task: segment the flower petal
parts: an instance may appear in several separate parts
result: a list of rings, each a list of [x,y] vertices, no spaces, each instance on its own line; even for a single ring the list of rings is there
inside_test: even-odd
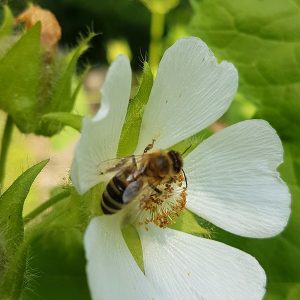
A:
[[[188,182],[188,191],[187,208],[218,226],[228,231],[242,236],[263,238],[278,234],[286,226],[290,212],[290,196],[287,186],[280,178],[276,169],[283,160],[283,151],[281,142],[274,129],[266,122],[262,120],[250,120],[235,124],[213,135],[197,147],[185,160],[185,170]]]
[[[87,261],[87,276],[92,298],[96,300],[114,300],[118,299],[131,300],[144,300],[156,299],[154,291],[147,279],[134,260],[123,238],[120,228],[120,223],[116,216],[101,216],[93,219],[89,225],[84,237],[84,243]]]
[[[102,95],[101,107],[97,114],[92,118],[88,117],[84,117],[81,137],[76,149],[75,154],[71,169],[71,178],[78,192],[82,194],[96,184],[103,180],[99,174],[97,167],[100,162],[116,157],[117,148],[121,132],[127,109],[131,87],[131,70],[128,58],[124,56],[119,56],[109,69],[103,87],[101,91]]]
[[[192,37],[178,40],[175,44],[166,51],[160,63],[156,79],[153,86],[148,103],[145,110],[141,127],[139,144],[136,152],[141,153],[144,148],[154,139],[156,139],[155,147],[165,149],[190,136],[205,128],[224,114],[230,104],[233,97],[237,89],[238,81],[238,75],[236,70],[232,64],[225,62],[218,64],[215,58],[205,43],[198,38]]]
[[[163,230],[153,226],[149,226],[148,232],[142,229],[139,231],[141,238],[143,249],[145,271],[146,275],[163,297],[164,300],[172,299],[183,300],[187,299],[191,300],[206,299],[237,299],[248,300],[262,299],[265,292],[266,277],[264,271],[256,260],[251,256],[239,250],[216,241],[198,237],[178,231],[169,229]]]

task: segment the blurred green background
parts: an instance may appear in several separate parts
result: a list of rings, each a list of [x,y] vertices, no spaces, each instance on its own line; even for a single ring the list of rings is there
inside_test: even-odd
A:
[[[82,0],[69,0],[63,1],[45,0],[35,2],[52,11],[56,16],[62,28],[62,39],[59,46],[63,49],[75,45],[80,32],[85,33],[89,28],[100,34],[92,40],[92,46],[80,59],[79,70],[88,62],[94,67],[87,77],[85,84],[79,95],[74,111],[81,114],[92,113],[97,105],[99,90],[108,64],[117,53],[124,52],[132,56],[132,65],[137,75],[141,72],[144,59],[149,59],[150,43],[155,48],[152,67],[155,71],[157,61],[165,49],[181,36],[196,35],[206,42],[220,60],[225,59],[234,63],[239,71],[239,90],[228,112],[209,130],[214,131],[239,121],[252,118],[263,118],[270,122],[282,139],[285,151],[285,163],[279,167],[282,177],[288,184],[292,195],[292,214],[286,230],[277,237],[263,240],[242,238],[229,234],[216,227],[213,238],[235,246],[255,256],[266,271],[268,280],[266,300],[300,300],[300,120],[300,0],[201,0],[179,1],[175,7],[163,13],[158,13],[160,22],[153,24],[155,12],[151,13],[144,4],[137,0],[114,0],[110,1]],[[64,224],[65,231],[61,229],[62,224],[56,223],[42,239],[35,241],[30,250],[30,270],[28,277],[28,286],[23,295],[24,299],[89,299],[84,270],[85,263],[82,248],[80,230],[77,231],[76,217],[71,217]],[[60,134],[49,139],[32,135],[26,136],[14,129],[13,144],[9,153],[9,160],[7,172],[5,187],[9,185],[20,173],[35,162],[50,156],[54,162],[46,168],[34,185],[25,207],[26,213],[48,197],[49,191],[57,184],[63,185],[64,179],[68,177],[68,170],[75,142],[79,136],[73,129],[65,128]],[[15,16],[27,6],[25,1],[10,1]],[[4,124],[4,114],[1,114],[1,123]],[[75,251],[69,252],[70,245]]]

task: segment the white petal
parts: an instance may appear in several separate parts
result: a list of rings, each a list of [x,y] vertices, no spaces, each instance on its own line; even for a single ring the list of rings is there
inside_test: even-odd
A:
[[[290,212],[290,196],[287,186],[280,178],[276,169],[283,160],[283,151],[281,142],[274,129],[266,122],[262,120],[249,120],[231,126],[213,135],[197,147],[185,160],[185,170],[188,182],[188,192],[187,207],[192,211],[220,227],[233,233],[244,236],[261,238],[276,235],[286,226]]]
[[[145,276],[134,260],[123,238],[120,228],[120,223],[116,216],[101,216],[93,219],[89,225],[84,237],[84,243],[87,261],[87,272],[88,282],[93,300],[114,300],[118,299],[129,300],[144,300],[157,299],[153,290]]]
[[[131,87],[131,70],[128,58],[124,56],[119,56],[109,69],[101,92],[102,94],[101,107],[94,118],[85,117],[83,121],[82,132],[81,137],[76,149],[75,154],[71,169],[71,178],[77,190],[82,194],[90,188],[102,180],[99,174],[98,165],[102,161],[116,157],[117,148],[121,132],[127,109]]]
[[[230,104],[238,86],[238,75],[236,70],[233,65],[227,62],[217,63],[216,59],[208,48],[206,44],[198,38],[191,37],[178,40],[175,44],[166,51],[160,63],[156,79],[154,83],[148,103],[146,107],[141,127],[139,144],[136,151],[141,153],[147,144],[151,143],[152,139],[157,139],[155,147],[165,149],[190,136],[205,128],[217,119],[224,114]]]
[[[151,280],[156,289],[162,294],[164,300],[174,299],[179,300],[197,300],[201,299],[210,300],[215,300],[224,299],[231,300],[235,299],[248,300],[262,299],[265,292],[266,277],[264,271],[256,260],[251,256],[239,250],[215,241],[198,237],[181,232],[169,229],[160,229],[153,226],[149,226],[149,231],[140,230],[140,234],[143,248],[144,262],[146,276]]]

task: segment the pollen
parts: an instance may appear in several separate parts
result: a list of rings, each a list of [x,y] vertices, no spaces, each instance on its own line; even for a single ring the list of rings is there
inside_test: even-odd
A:
[[[179,175],[174,176],[169,180],[156,186],[156,190],[162,191],[158,193],[154,191],[147,195],[145,194],[140,200],[136,208],[135,215],[135,223],[142,225],[154,224],[161,228],[164,228],[171,224],[175,223],[177,218],[181,213],[185,207],[186,203],[186,186],[184,174],[180,173]]]

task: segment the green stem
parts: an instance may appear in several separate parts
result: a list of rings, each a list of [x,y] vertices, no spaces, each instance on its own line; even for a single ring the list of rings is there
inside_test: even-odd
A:
[[[55,204],[60,201],[64,199],[70,195],[70,190],[64,190],[64,191],[52,197],[48,200],[35,209],[26,216],[24,218],[24,224],[26,224],[39,215],[47,209]]]
[[[9,115],[7,115],[7,117],[6,121],[2,138],[1,146],[0,161],[0,186],[2,186],[5,174],[5,167],[7,155],[11,139],[13,128],[13,120],[11,116]]]
[[[150,48],[149,61],[150,65],[153,69],[154,73],[156,73],[161,56],[162,49],[162,45],[161,40],[164,32],[165,16],[165,15],[160,13],[154,12],[152,12],[151,19],[151,27],[150,31],[151,39]]]

